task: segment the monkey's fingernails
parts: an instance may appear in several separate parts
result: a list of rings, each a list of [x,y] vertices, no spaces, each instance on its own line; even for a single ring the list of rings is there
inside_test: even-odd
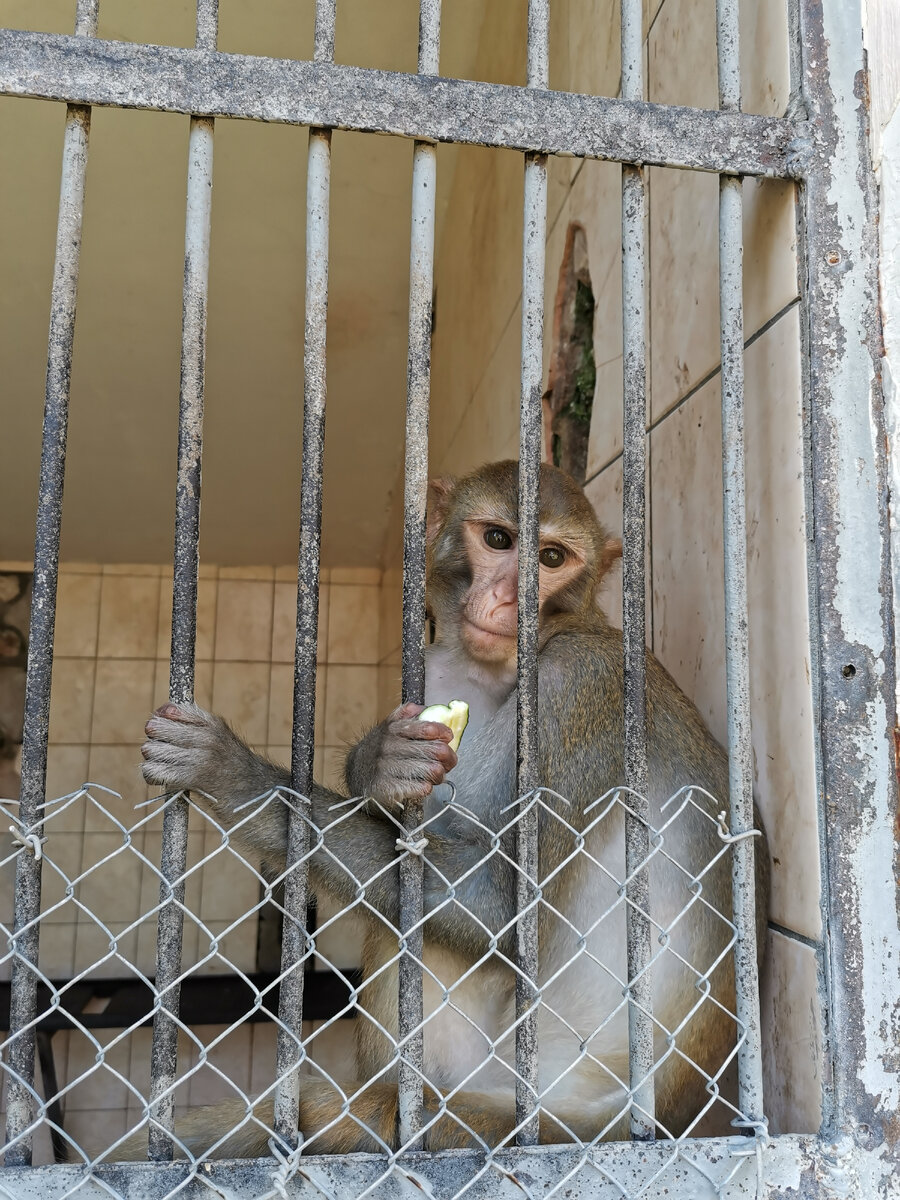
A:
[[[156,710],[153,715],[172,720],[178,720],[181,716],[181,712],[177,705],[170,703],[165,703]]]

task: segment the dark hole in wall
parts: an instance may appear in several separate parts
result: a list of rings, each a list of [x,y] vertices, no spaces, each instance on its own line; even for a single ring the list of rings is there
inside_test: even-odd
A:
[[[583,226],[573,221],[568,228],[554,306],[553,345],[547,388],[543,398],[546,457],[583,484],[586,476],[590,427],[596,377],[593,344],[593,324],[595,304],[589,271],[587,241]]]

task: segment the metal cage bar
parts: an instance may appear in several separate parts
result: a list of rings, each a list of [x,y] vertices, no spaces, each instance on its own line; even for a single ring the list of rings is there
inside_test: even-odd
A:
[[[405,458],[402,665],[402,702],[420,704],[425,702],[425,531],[428,470],[428,434],[433,290],[436,177],[436,147],[430,143],[415,142],[413,160]],[[398,1115],[400,1144],[408,1147],[421,1125],[423,1096],[423,1017],[422,972],[423,861],[419,855],[406,853],[399,865],[401,954],[398,966],[398,1038],[401,1052],[398,1070]],[[418,71],[423,76],[437,76],[439,68],[441,0],[420,0]],[[422,801],[406,805],[403,818],[407,839],[413,838],[424,817]]]
[[[797,177],[803,169],[794,152],[796,138],[806,132],[805,122],[741,113],[730,113],[450,78],[436,78],[324,63],[274,59],[106,41],[87,46],[60,36],[4,30],[0,31],[0,94],[299,124],[394,134],[421,140],[467,143],[525,151],[749,175]]]
[[[518,508],[517,719],[517,793],[522,802],[540,786],[537,661],[539,592],[539,529],[543,352],[543,312],[547,202],[547,156],[529,153],[525,157],[523,247],[521,394]],[[538,807],[533,803],[525,805],[516,826],[517,896],[516,954],[516,1117],[518,1145],[532,1145],[539,1138],[538,1104]],[[529,0],[527,81],[530,88],[547,89],[549,76],[549,0]]]
[[[43,831],[42,808],[45,795],[61,517],[65,467],[70,387],[91,110],[83,106],[69,105],[66,116],[50,320],[41,457],[27,669],[19,815],[20,832],[41,839]],[[37,1004],[41,861],[32,844],[32,852],[20,855],[16,863],[13,943],[15,947],[11,978],[7,1104],[6,1166],[27,1166],[31,1164],[34,1112],[35,1024]],[[78,0],[75,22],[76,38],[94,38],[98,26],[99,0]]]
[[[331,154],[331,130],[312,127],[309,132],[307,173],[306,270],[304,346],[304,403],[297,606],[293,707],[291,778],[293,792],[307,798],[313,785],[313,775],[322,492],[327,385],[326,370]],[[294,1148],[298,1142],[300,1084],[298,1069],[305,1057],[302,1042],[304,963],[310,948],[306,925],[310,828],[302,809],[303,801],[294,796],[289,807],[276,1062],[275,1132],[285,1145]],[[320,63],[333,62],[335,39],[335,0],[317,0],[315,14],[315,58]]]
[[[185,239],[173,593],[173,608],[169,692],[173,703],[193,701],[199,550],[199,525],[202,464],[202,440],[214,133],[213,118],[192,116],[190,122]],[[157,933],[156,986],[162,1000],[154,1019],[151,1053],[151,1116],[148,1139],[148,1156],[157,1161],[170,1161],[175,1150],[170,1134],[174,1129],[178,1028],[189,810],[186,796],[174,795],[164,811],[160,867],[160,908]],[[218,0],[197,0],[196,45],[201,50],[215,51],[218,27]]]
[[[645,580],[646,509],[645,498],[646,450],[646,191],[643,167],[624,163],[622,168],[623,424],[623,657],[624,685],[625,782],[630,791],[625,818],[629,1076],[631,1098],[630,1131],[632,1139],[646,1141],[655,1137],[654,1030],[652,1018],[650,884],[647,862],[650,850],[646,717],[646,645]],[[643,99],[643,20],[641,0],[622,0],[622,98],[633,102]]]
[[[739,1075],[739,1108],[751,1122],[763,1122],[761,1038],[756,933],[754,854],[753,837],[745,836],[754,826],[752,753],[750,711],[746,515],[745,497],[742,224],[742,182],[740,178],[720,176],[719,229],[719,288],[720,292],[725,639],[729,768],[730,833],[739,839],[733,844],[732,871],[734,921],[736,929],[735,958],[736,1012],[740,1028],[738,1053]],[[741,110],[738,0],[716,0],[719,102],[724,112]]]

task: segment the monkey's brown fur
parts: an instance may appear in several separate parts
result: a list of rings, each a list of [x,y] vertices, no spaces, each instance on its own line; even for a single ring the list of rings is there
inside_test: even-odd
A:
[[[455,760],[445,727],[416,725],[407,709],[398,710],[363,738],[348,757],[350,794],[374,797],[378,803],[335,822],[334,794],[314,786],[311,814],[331,853],[317,852],[310,861],[311,885],[348,904],[362,879],[372,908],[358,1018],[358,1082],[342,1085],[356,1120],[342,1115],[344,1100],[336,1088],[318,1078],[302,1078],[300,1124],[313,1154],[396,1146],[397,1096],[392,1074],[397,1020],[396,965],[372,978],[397,951],[398,892],[395,842],[398,829],[378,810],[403,796],[428,795],[452,768],[460,803],[477,811],[480,823],[498,831],[511,817],[501,811],[515,799],[515,649],[503,651],[514,589],[514,551],[486,551],[487,532],[516,531],[517,463],[499,463],[432,488],[429,522],[429,605],[437,620],[438,640],[428,653],[427,702],[462,696],[483,705]],[[627,1081],[627,1038],[604,1018],[622,1001],[604,972],[578,951],[588,946],[618,969],[624,945],[624,911],[593,929],[615,894],[597,863],[621,878],[623,819],[616,810],[598,824],[588,805],[623,782],[622,636],[596,607],[596,590],[621,548],[601,527],[580,488],[560,471],[544,466],[541,477],[541,544],[562,552],[562,567],[542,570],[539,679],[540,779],[569,803],[548,800],[539,822],[539,870],[545,903],[539,908],[540,985],[545,989],[539,1054],[545,1092],[540,1140],[622,1136],[628,1108],[609,1072]],[[704,1076],[715,1076],[733,1048],[735,1023],[697,987],[697,975],[705,977],[718,1004],[734,1010],[733,966],[725,923],[732,909],[728,855],[703,876],[703,903],[692,903],[687,881],[722,851],[715,824],[688,807],[667,832],[667,844],[686,870],[681,873],[657,856],[651,866],[651,910],[675,950],[654,967],[654,1013],[666,1028],[678,1029],[674,1054],[661,1034],[656,1041],[656,1117],[665,1131],[681,1134],[708,1100]],[[511,1039],[503,1037],[514,987],[513,971],[489,953],[492,930],[503,955],[514,955],[515,871],[503,855],[491,852],[491,837],[457,812],[443,809],[437,792],[429,798],[425,814],[442,812],[427,828],[424,944],[425,962],[473,1023],[489,1021],[498,1058],[511,1060]],[[233,809],[249,797],[288,783],[287,773],[254,753],[219,719],[192,706],[164,706],[147,722],[146,780],[169,789],[193,787],[216,797],[216,805],[197,797],[226,828],[242,818]],[[465,1126],[491,1146],[507,1139],[514,1124],[514,1098],[465,1023],[457,1026],[426,972],[425,1075],[426,1124],[447,1096],[446,1113],[424,1135],[427,1148],[474,1144]],[[688,784],[716,797],[711,816],[728,801],[727,759],[693,706],[658,662],[647,653],[647,724],[651,819],[655,827],[668,820],[659,804]],[[197,1154],[243,1120],[247,1123],[216,1154],[264,1155],[273,1117],[270,1102],[255,1109],[263,1130],[240,1102],[194,1111],[178,1128],[178,1136]],[[272,865],[284,865],[285,811],[277,803],[234,836]],[[768,855],[763,838],[757,838],[757,931],[762,946],[768,887]],[[498,636],[465,629],[473,605],[490,616]],[[480,991],[457,983],[469,966],[483,958]],[[449,904],[442,877],[456,882],[457,903]],[[472,638],[488,637],[484,661]],[[461,1064],[467,1053],[478,1061],[469,1075]],[[580,832],[585,833],[585,853],[572,854]],[[553,961],[562,962],[560,982],[553,975]],[[554,1011],[578,1034],[567,1035]],[[597,1061],[579,1051],[579,1039]]]

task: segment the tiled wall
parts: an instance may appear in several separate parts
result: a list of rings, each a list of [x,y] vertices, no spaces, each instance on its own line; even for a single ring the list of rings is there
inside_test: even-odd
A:
[[[146,811],[133,807],[153,794],[142,782],[139,767],[143,726],[151,710],[167,698],[171,611],[171,571],[150,565],[68,565],[61,566],[52,693],[47,797],[62,797],[88,780],[120,793],[121,799],[95,788],[93,794],[125,828],[134,825]],[[128,978],[130,961],[146,974],[154,973],[156,922],[149,916],[127,935],[122,932],[158,903],[158,877],[136,857],[135,850],[159,863],[161,820],[151,820],[123,851],[123,835],[112,820],[87,799],[80,799],[47,820],[39,962],[48,978],[67,979],[98,961],[95,978]],[[226,717],[253,745],[285,764],[289,763],[297,568],[201,568],[198,602],[196,700]],[[315,778],[341,791],[345,748],[378,718],[380,570],[335,568],[321,572]],[[210,955],[210,935],[217,938],[221,951],[197,969],[206,973],[256,969],[257,918],[239,919],[259,902],[260,880],[236,855],[222,852],[188,878],[187,903],[206,928],[186,919],[183,964],[188,968]],[[85,1146],[106,1146],[141,1110],[137,1100],[104,1064],[68,1094],[65,1125]],[[237,1086],[255,1094],[270,1084],[274,1071],[274,1026],[261,1023],[236,1030],[209,1056],[224,1065]],[[150,1031],[142,1028],[125,1037],[120,1031],[96,1031],[99,1043],[112,1046],[105,1061],[141,1090],[146,1090]],[[60,1085],[94,1067],[97,1049],[83,1034],[62,1032],[52,1039]],[[359,922],[347,917],[319,937],[318,951],[338,966],[358,966],[361,938]],[[316,1056],[336,1069],[350,1060],[354,1023],[343,1020],[315,1040]],[[179,1103],[188,1107],[234,1093],[205,1067],[179,1092]],[[221,847],[221,837],[192,812],[188,843],[189,867]],[[180,1047],[179,1071],[198,1061],[199,1047],[185,1039]],[[11,916],[12,875],[2,875],[2,922]],[[64,881],[52,862],[70,879],[91,871],[67,902]],[[210,1047],[224,1030],[205,1026],[196,1033]],[[0,564],[2,569],[30,569],[29,564]],[[107,928],[76,906],[79,899]],[[0,860],[9,852],[8,835],[0,848]],[[122,958],[110,954],[110,933]],[[50,1153],[43,1133],[39,1153]],[[330,914],[323,906],[319,924]]]
[[[744,196],[748,570],[755,786],[773,853],[772,921],[763,991],[767,1111],[774,1130],[815,1131],[821,1119],[820,1034],[815,963],[822,936],[809,644],[799,322],[793,186],[779,181],[746,181]],[[648,464],[648,644],[700,709],[719,740],[726,739],[723,626],[722,505],[718,298],[718,181],[710,174],[654,169],[648,172],[649,377]],[[436,267],[438,314],[433,353],[432,474],[459,474],[485,461],[518,453],[522,187],[520,157],[465,147],[458,158],[452,199]],[[549,159],[544,367],[551,353],[552,307],[568,224],[579,220],[587,232],[595,311],[594,345],[597,379],[590,438],[587,493],[609,529],[621,533],[622,358],[620,169],[616,164]],[[714,0],[654,0],[645,7],[646,96],[653,102],[717,107]],[[618,34],[604,0],[575,5],[562,0],[552,8],[551,85],[614,96],[618,91]],[[786,11],[781,0],[742,6],[743,107],[748,111],[781,116],[789,99]],[[482,52],[486,64],[498,55],[510,63],[525,61],[521,29],[501,5],[486,13]],[[621,620],[621,571],[609,580],[603,604],[616,624]]]

